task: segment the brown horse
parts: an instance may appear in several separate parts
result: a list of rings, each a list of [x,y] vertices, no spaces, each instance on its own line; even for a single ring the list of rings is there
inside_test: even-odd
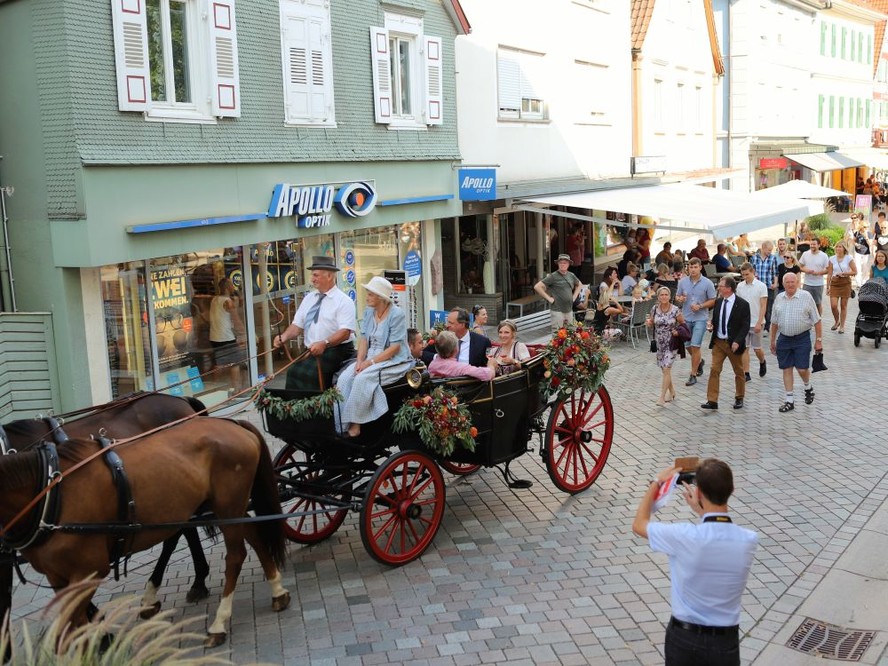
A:
[[[60,425],[51,418],[38,418],[13,421],[0,427],[0,433],[5,433],[8,447],[20,452],[27,450],[45,440],[60,444],[70,438],[88,438],[103,432],[109,437],[119,439],[136,436],[159,426],[206,412],[206,407],[197,399],[190,397],[180,397],[159,393],[144,392],[125,396],[113,402],[98,406]],[[186,537],[194,564],[194,581],[186,597],[189,602],[196,602],[210,595],[205,583],[209,570],[197,530],[189,528],[164,541],[162,552],[147,584],[144,596],[142,616],[147,619],[160,611],[160,604],[155,593],[161,586],[165,570],[182,534]],[[0,563],[0,611],[0,617],[5,617],[11,605],[11,592],[4,582],[12,580],[11,564]],[[96,607],[90,606],[91,614]]]
[[[203,417],[115,446],[129,480],[135,522],[144,525],[184,522],[200,511],[209,510],[220,520],[244,518],[249,504],[258,516],[282,513],[271,459],[261,432],[247,422]],[[232,597],[246,554],[245,538],[256,552],[272,590],[273,610],[285,610],[291,597],[281,584],[280,566],[286,561],[285,540],[281,520],[219,525],[226,547],[225,581],[221,603],[211,626],[206,644],[211,647],[225,642],[227,623],[231,615]],[[79,533],[63,530],[53,531],[44,541],[22,548],[21,555],[58,590],[97,574],[101,579],[109,574],[111,554],[121,534],[99,532]],[[100,525],[118,522],[118,491],[101,456],[74,470],[60,482],[61,500],[57,525]],[[7,525],[39,491],[46,480],[40,450],[0,457],[0,524]],[[68,442],[58,447],[63,472],[96,452],[100,445],[94,440],[81,439]],[[126,535],[127,552],[143,551],[176,533],[177,528],[157,529],[146,528]],[[87,621],[87,598],[71,617],[75,627]],[[26,529],[24,525],[17,525],[15,531]]]

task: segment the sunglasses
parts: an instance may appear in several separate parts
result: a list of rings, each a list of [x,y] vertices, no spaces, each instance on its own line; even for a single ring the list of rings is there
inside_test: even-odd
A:
[[[784,256],[785,261],[787,259],[794,260],[794,257],[792,256],[786,255],[788,256]]]

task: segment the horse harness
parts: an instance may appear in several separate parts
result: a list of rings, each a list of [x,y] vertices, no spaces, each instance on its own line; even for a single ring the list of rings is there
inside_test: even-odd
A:
[[[32,513],[40,519],[32,521],[23,533],[15,536],[7,535],[0,542],[0,549],[11,553],[42,544],[57,525],[61,507],[61,484],[55,484]],[[121,458],[111,446],[112,440],[101,434],[93,437],[102,449],[106,449],[103,458],[111,473],[112,481],[117,493],[118,521],[130,526],[135,525],[136,510],[131,485]],[[41,475],[40,490],[51,483],[61,474],[59,457],[56,445],[61,445],[70,440],[55,417],[44,417],[55,442],[42,441],[32,449],[38,454]],[[119,567],[120,559],[130,557],[133,537],[130,530],[117,532],[109,559],[114,571],[115,580],[119,580],[120,574]],[[11,448],[5,431],[0,426],[0,454],[5,455],[16,453],[15,449]]]

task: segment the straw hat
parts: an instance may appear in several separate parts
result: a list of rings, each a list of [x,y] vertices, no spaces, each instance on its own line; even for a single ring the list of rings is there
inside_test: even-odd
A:
[[[389,281],[384,278],[379,276],[375,276],[366,284],[362,285],[366,290],[384,299],[390,303],[392,299],[393,286]]]

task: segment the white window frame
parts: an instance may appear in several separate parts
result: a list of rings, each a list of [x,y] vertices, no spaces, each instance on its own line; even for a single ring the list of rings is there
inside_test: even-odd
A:
[[[417,16],[386,12],[382,28],[370,27],[375,120],[393,130],[427,130],[429,126],[443,124],[443,39],[425,34],[423,19]],[[391,61],[391,42],[407,44],[410,63],[407,72],[410,88],[409,99],[411,108],[409,113],[398,113],[400,102],[393,99],[398,89]]]
[[[539,82],[535,74],[541,71],[544,65],[545,54],[501,45],[497,48],[497,118],[502,121],[549,122],[549,112],[545,94],[539,88]]]
[[[608,84],[611,73],[609,64],[576,59],[574,63],[576,73],[575,90],[577,96],[575,125],[613,126],[612,109],[612,95],[608,92],[611,88]]]
[[[653,82],[653,115],[654,129],[655,133],[660,134],[665,133],[664,104],[663,94],[664,88],[664,80],[656,77]]]
[[[181,0],[185,6],[187,38],[187,62],[191,102],[173,102],[152,99],[151,84],[151,66],[147,28],[147,9],[145,0],[111,0],[119,110],[142,112],[147,121],[215,124],[219,117],[240,117],[240,99],[234,0]],[[160,0],[163,26],[169,31],[169,0]],[[164,57],[168,63],[172,58],[170,42],[164,38]],[[167,90],[173,74],[165,67]]]
[[[281,59],[284,100],[284,125],[293,126],[336,127],[333,69],[332,64],[332,32],[329,0],[280,0]],[[303,81],[294,81],[291,69],[291,54],[301,47],[305,49],[305,75]],[[307,21],[309,30],[319,31],[314,35],[309,34],[308,41],[301,45],[298,39],[297,26],[290,21]],[[313,37],[317,40],[315,44],[309,44]]]

